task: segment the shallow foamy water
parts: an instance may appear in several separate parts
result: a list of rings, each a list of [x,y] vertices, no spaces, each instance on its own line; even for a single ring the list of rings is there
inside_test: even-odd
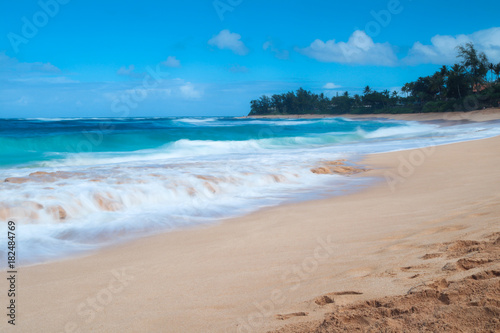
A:
[[[213,222],[218,219],[244,214],[266,206],[276,205],[286,201],[311,199],[323,195],[335,195],[365,184],[367,180],[336,175],[318,175],[310,171],[322,161],[341,159],[355,160],[364,154],[412,148],[494,136],[500,132],[495,126],[487,124],[469,124],[449,127],[413,122],[374,120],[353,121],[341,118],[296,120],[265,120],[222,118],[123,118],[119,119],[22,119],[0,120],[0,181],[0,224],[16,221],[20,264],[30,264],[95,249],[108,244],[156,232]],[[5,256],[6,239],[1,239],[0,255]]]

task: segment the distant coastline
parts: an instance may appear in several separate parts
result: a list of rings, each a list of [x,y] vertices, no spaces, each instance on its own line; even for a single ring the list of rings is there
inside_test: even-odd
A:
[[[485,121],[500,120],[500,108],[490,108],[486,109],[464,112],[443,112],[423,113],[401,114],[363,114],[359,115],[353,114],[313,114],[291,115],[251,115],[238,118],[273,119],[307,119],[341,117],[350,119],[371,118],[384,118],[398,120],[408,120],[421,121],[442,120],[455,121],[466,120],[475,122],[478,121]]]
[[[367,85],[361,94],[350,95],[348,91],[329,97],[323,93],[317,94],[302,88],[284,93],[271,95],[263,95],[258,99],[250,101],[251,110],[248,116],[263,115],[305,115],[309,114],[328,115],[353,114],[357,115],[388,114],[403,114],[441,112],[456,112],[477,110],[494,107],[500,107],[500,64],[490,63],[486,55],[482,52],[478,52],[471,42],[457,48],[457,58],[461,59],[459,63],[449,67],[443,66],[431,76],[420,77],[415,81],[404,84],[400,91],[376,91]]]

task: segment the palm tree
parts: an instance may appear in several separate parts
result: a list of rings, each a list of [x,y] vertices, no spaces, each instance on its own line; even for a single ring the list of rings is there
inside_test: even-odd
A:
[[[360,107],[362,104],[361,96],[359,94],[355,94],[354,97],[354,104],[356,107]]]
[[[471,79],[471,91],[475,87],[479,86],[484,82],[484,78],[488,71],[488,66],[489,62],[484,52],[479,53],[475,48],[473,43],[467,43],[463,46],[461,45],[457,47],[458,53],[457,57],[462,58],[461,64],[467,71]]]
[[[449,72],[447,67],[443,65],[440,70],[441,80],[442,80],[440,90],[440,97],[442,97],[446,95],[446,91],[447,87],[446,88],[445,82]]]
[[[275,94],[271,96],[271,107],[274,111],[278,113],[282,112],[283,107],[282,102],[282,95],[279,95]]]
[[[364,89],[363,93],[364,93],[365,96],[371,93],[372,92],[370,87],[367,85]]]
[[[495,66],[495,64],[491,63],[489,63],[488,66],[489,71],[491,72],[490,81],[492,82],[494,81],[493,77]]]
[[[410,92],[409,85],[408,83],[405,83],[403,87],[401,89],[402,92],[406,94],[406,97],[408,97],[408,93]]]
[[[499,63],[495,65],[493,70],[494,72],[497,77],[497,79],[495,80],[499,81],[500,79],[500,63]]]
[[[397,104],[399,99],[398,91],[394,90],[391,95],[391,99],[393,103],[393,105]]]
[[[440,68],[440,73],[442,76],[446,76],[448,72],[448,68],[444,65]]]
[[[438,97],[435,95],[439,94],[439,98],[442,99],[444,95],[445,89],[445,79],[448,73],[446,66],[443,66],[442,68],[430,77],[430,86],[431,90],[435,97]]]
[[[468,85],[465,69],[460,64],[455,64],[450,70],[447,77],[446,84],[448,88],[447,95],[449,97],[462,98],[462,92],[465,93]]]

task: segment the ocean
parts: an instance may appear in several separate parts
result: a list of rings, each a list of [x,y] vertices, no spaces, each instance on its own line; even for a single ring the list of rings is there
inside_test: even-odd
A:
[[[375,180],[364,177],[314,174],[310,170],[322,162],[343,159],[354,162],[361,160],[364,155],[489,137],[500,134],[498,126],[486,123],[470,123],[453,126],[405,121],[364,119],[354,120],[342,118],[274,120],[226,117],[172,117],[168,118],[76,118],[44,119],[0,119],[0,226],[4,226],[2,233],[7,235],[7,221],[16,221],[17,253],[20,265],[34,264],[99,249],[104,246],[155,233],[215,222],[273,205],[342,194],[367,186]],[[0,237],[0,257],[6,257],[7,237]]]

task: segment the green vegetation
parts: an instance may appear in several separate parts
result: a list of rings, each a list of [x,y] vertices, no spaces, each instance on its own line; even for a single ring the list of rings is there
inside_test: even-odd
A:
[[[402,87],[401,92],[395,91],[391,92],[387,91],[377,92],[366,86],[362,95],[350,96],[348,92],[329,98],[323,94],[315,94],[301,88],[294,92],[288,92],[280,95],[264,96],[250,102],[251,106],[250,115],[322,114],[358,114],[391,113],[439,112],[454,111],[467,111],[479,109],[486,107],[496,107],[500,105],[500,63],[496,64],[490,63],[484,53],[479,53],[471,42],[461,46],[457,47],[459,62],[451,67],[443,66],[433,75],[419,78],[414,82],[407,83]]]

